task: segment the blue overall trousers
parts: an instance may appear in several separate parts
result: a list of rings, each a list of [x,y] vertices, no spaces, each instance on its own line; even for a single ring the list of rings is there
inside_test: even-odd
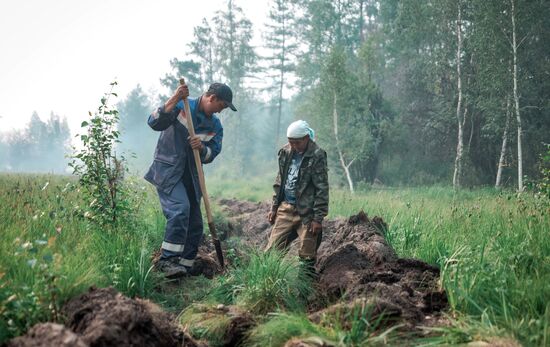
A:
[[[168,194],[158,188],[157,190],[162,209],[167,221],[165,230],[164,241],[162,244],[161,259],[166,259],[174,257],[180,257],[179,263],[187,267],[191,267],[197,254],[199,245],[201,241],[203,233],[203,224],[200,206],[200,200],[196,199],[191,175],[188,164],[181,179],[175,186],[172,191]]]

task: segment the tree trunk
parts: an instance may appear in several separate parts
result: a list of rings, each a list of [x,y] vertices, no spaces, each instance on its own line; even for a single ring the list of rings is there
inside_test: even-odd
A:
[[[521,192],[524,190],[523,183],[523,169],[522,146],[522,127],[520,111],[519,106],[519,100],[517,82],[517,45],[516,36],[515,13],[515,5],[514,0],[510,0],[511,4],[512,35],[513,63],[513,90],[515,111],[517,122],[517,141],[518,163],[518,191]]]
[[[283,92],[284,84],[284,77],[286,54],[286,12],[282,19],[282,45],[280,75],[279,87],[278,96],[278,111],[276,129],[276,136],[275,143],[276,151],[279,147],[280,127],[282,115]]]
[[[283,79],[284,72],[281,69],[280,76],[281,80],[280,81],[278,97],[277,112],[277,118],[275,142],[275,145],[276,151],[279,147],[280,129],[282,114],[282,93],[284,80]]]
[[[338,131],[338,122],[337,103],[337,99],[336,94],[334,94],[333,109],[333,129],[335,137],[336,145],[340,163],[343,169],[347,179],[351,194],[355,193],[354,192],[354,187],[352,178],[350,172],[349,168],[351,164],[355,161],[353,160],[346,165],[343,153],[341,149],[339,140]]]
[[[359,21],[359,37],[361,45],[365,40],[364,29],[364,17],[363,19],[364,13],[363,15],[364,9],[363,11],[364,5],[364,0],[361,0],[360,2]]]
[[[455,166],[453,178],[453,186],[455,189],[460,188],[461,183],[460,181],[462,173],[462,161],[464,145],[463,142],[463,120],[461,115],[462,97],[461,63],[462,38],[461,31],[461,5],[459,0],[458,5],[457,32],[457,39],[458,43],[457,48],[457,80],[458,98],[456,114],[458,125],[458,136],[457,149],[455,161]]]
[[[505,128],[503,136],[500,156],[497,173],[496,179],[495,188],[499,189],[501,186],[501,182],[502,172],[504,165],[505,158],[508,139],[509,124],[510,114],[510,97],[507,97],[506,114]]]

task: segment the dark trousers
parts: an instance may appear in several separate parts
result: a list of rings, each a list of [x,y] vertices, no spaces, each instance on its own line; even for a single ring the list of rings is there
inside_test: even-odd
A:
[[[162,246],[161,259],[165,259],[175,257],[182,257],[180,263],[187,266],[192,266],[194,260],[197,254],[199,245],[203,234],[203,224],[200,206],[200,201],[197,201],[190,174],[187,171],[183,178],[179,181],[169,195],[157,189],[163,212],[167,220],[164,239]]]

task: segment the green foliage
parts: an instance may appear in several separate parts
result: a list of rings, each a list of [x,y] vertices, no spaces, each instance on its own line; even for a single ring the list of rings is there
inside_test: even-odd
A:
[[[2,341],[36,323],[53,318],[52,292],[58,305],[92,285],[102,286],[114,285],[125,294],[152,297],[171,311],[186,307],[196,300],[255,306],[260,311],[303,310],[303,303],[279,293],[266,290],[264,284],[276,283],[277,291],[287,291],[295,297],[308,297],[300,292],[301,282],[297,281],[296,264],[290,267],[273,256],[252,255],[257,259],[243,259],[239,267],[212,281],[201,277],[186,280],[184,287],[167,286],[160,292],[153,290],[163,279],[151,272],[149,256],[161,243],[164,220],[153,190],[147,188],[149,198],[141,210],[142,224],[129,226],[117,233],[89,232],[97,230],[98,226],[89,224],[82,210],[83,198],[70,179],[51,176],[2,176],[0,180],[0,218],[3,222],[0,264],[0,337]],[[491,337],[505,337],[511,335],[525,345],[547,345],[550,340],[550,299],[547,231],[550,227],[546,206],[528,192],[518,195],[506,190],[497,193],[492,189],[456,192],[446,186],[418,189],[373,189],[353,195],[341,190],[331,190],[330,218],[347,216],[363,209],[371,216],[382,215],[388,224],[387,239],[401,257],[414,257],[441,266],[441,285],[446,289],[451,305],[451,328],[431,331],[427,344],[449,344],[473,341],[493,341]],[[326,341],[355,343],[368,336],[374,339],[383,333],[371,334],[361,314],[345,316],[349,325],[339,327],[315,326],[302,316],[301,320],[282,318],[270,323],[279,316],[262,315],[273,328],[256,340],[264,327],[260,324],[252,336],[258,345],[269,345],[268,340],[293,331],[292,336],[317,336]],[[262,201],[268,198],[272,176],[249,181],[210,180],[220,197],[236,197]],[[12,319],[18,330],[8,330],[8,316]],[[25,319],[17,318],[19,310],[24,313]],[[36,262],[32,268],[28,262],[34,258]],[[263,299],[266,294],[278,298]]]
[[[372,324],[368,322],[370,308],[364,307],[352,310],[346,320],[342,320],[337,315],[323,318],[319,324],[314,324],[306,315],[283,313],[273,314],[266,322],[255,327],[249,334],[246,345],[251,346],[283,346],[293,338],[311,342],[315,346],[371,346],[392,344],[394,328],[381,331],[376,325],[376,321]]]
[[[118,95],[112,91],[117,82],[112,82],[110,91],[101,99],[101,104],[95,114],[89,113],[90,119],[81,123],[81,127],[86,130],[86,134],[79,135],[84,148],[74,151],[70,165],[73,169],[73,173],[79,177],[79,182],[84,192],[86,216],[92,221],[102,226],[116,226],[120,219],[131,213],[132,209],[127,200],[129,193],[123,182],[124,173],[126,169],[124,157],[116,157],[115,146],[119,141],[120,132],[116,129],[119,120],[118,111],[108,105],[109,97]]]
[[[208,87],[208,81],[212,81],[212,79],[205,79],[201,74],[201,63],[190,60],[181,61],[175,58],[170,61],[170,65],[172,69],[172,72],[165,75],[165,77],[161,79],[161,84],[166,87],[171,91],[176,90],[179,85],[179,81],[182,76],[184,76],[190,92],[190,95],[198,95]],[[163,96],[160,97],[166,100],[169,96]]]
[[[329,166],[336,172],[333,177],[340,178],[338,182],[346,182],[343,165],[351,170],[352,180],[371,183],[376,177],[381,145],[385,136],[385,125],[389,120],[390,112],[380,91],[369,76],[368,68],[362,69],[368,62],[362,60],[369,56],[369,49],[365,46],[361,58],[346,51],[344,47],[336,46],[330,52],[323,61],[319,84],[312,89],[311,93],[300,105],[300,112],[306,119],[310,120],[313,127],[317,132],[317,141],[327,152],[329,156]],[[358,69],[362,72],[357,74]]]
[[[266,77],[270,82],[266,89],[270,93],[271,105],[274,115],[274,123],[271,128],[275,127],[274,148],[276,151],[281,143],[285,143],[284,128],[282,124],[285,100],[287,92],[291,87],[289,80],[294,76],[296,61],[296,56],[298,48],[295,22],[296,20],[294,3],[289,0],[273,0],[270,5],[268,20],[263,34],[266,48],[268,52],[263,58],[267,65]]]
[[[0,266],[0,277],[12,277],[14,273],[23,273],[31,280],[27,283],[18,283],[14,285],[3,282],[0,286],[0,315],[2,319],[0,326],[0,341],[10,336],[16,336],[22,334],[36,322],[46,320],[59,321],[60,295],[59,282],[67,279],[59,273],[59,266],[55,264],[60,261],[60,255],[53,252],[53,246],[56,237],[52,237],[48,240],[40,239],[32,241],[24,241],[18,238],[14,239],[11,263],[16,269],[4,269]]]
[[[252,313],[263,314],[279,309],[302,310],[308,295],[312,291],[311,281],[305,273],[301,271],[297,259],[291,259],[276,251],[264,252],[251,250],[250,258],[246,260],[227,274],[216,279],[217,283],[209,296],[215,301],[227,304],[236,304],[248,308]]]

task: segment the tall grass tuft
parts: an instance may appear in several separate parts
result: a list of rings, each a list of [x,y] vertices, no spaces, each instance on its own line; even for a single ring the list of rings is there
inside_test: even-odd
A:
[[[253,251],[248,259],[243,262],[239,267],[232,269],[228,275],[218,278],[215,286],[210,295],[212,300],[226,304],[236,304],[247,308],[257,314],[263,314],[281,309],[296,310],[303,310],[305,301],[312,290],[312,284],[308,274],[301,270],[298,259],[286,256],[282,253],[274,250],[269,252]]]

